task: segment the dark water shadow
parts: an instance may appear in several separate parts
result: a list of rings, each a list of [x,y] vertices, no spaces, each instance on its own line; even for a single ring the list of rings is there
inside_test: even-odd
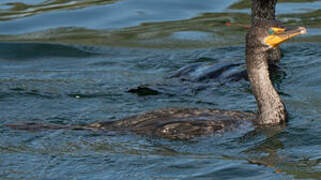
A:
[[[73,58],[82,57],[87,57],[95,55],[97,55],[96,53],[88,52],[76,47],[77,46],[71,46],[60,44],[39,43],[25,42],[21,43],[13,42],[1,42],[0,45],[0,61],[3,60],[11,60],[9,61],[16,60],[18,61],[25,60],[40,59],[52,57],[75,57]]]

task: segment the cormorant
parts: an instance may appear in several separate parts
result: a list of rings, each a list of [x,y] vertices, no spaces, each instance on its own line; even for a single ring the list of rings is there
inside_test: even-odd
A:
[[[257,18],[249,30],[246,36],[246,65],[252,90],[258,105],[258,114],[252,113],[228,110],[188,108],[169,108],[145,113],[110,122],[99,122],[86,125],[69,125],[65,126],[61,125],[34,123],[8,124],[6,126],[18,129],[32,130],[47,129],[69,129],[92,130],[115,131],[130,131],[138,134],[164,138],[184,140],[203,135],[208,135],[217,132],[222,132],[246,122],[250,122],[257,126],[264,125],[272,125],[285,123],[287,118],[287,111],[285,106],[278,93],[273,86],[269,76],[268,65],[268,61],[269,51],[288,39],[297,35],[306,33],[305,27],[299,27],[295,29],[289,30],[279,27],[275,21],[267,20]]]

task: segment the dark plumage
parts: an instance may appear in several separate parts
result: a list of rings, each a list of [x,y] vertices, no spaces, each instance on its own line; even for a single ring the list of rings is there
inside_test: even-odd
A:
[[[279,25],[273,21],[263,20],[257,19],[254,24],[249,31],[246,36],[246,63],[248,75],[251,84],[252,90],[257,102],[259,111],[258,112],[258,116],[256,122],[259,124],[274,124],[281,123],[285,122],[287,114],[286,109],[279,95],[273,86],[269,76],[268,63],[268,59],[269,53],[268,53],[271,48],[264,43],[265,38],[269,35],[268,31],[270,27],[274,27]]]
[[[251,10],[252,11],[251,18],[252,24],[254,24],[256,19],[262,19],[271,20],[275,20],[275,9],[277,1],[277,0],[253,0]]]
[[[251,10],[252,11],[251,18],[251,24],[254,24],[257,19],[275,20],[275,10],[277,2],[277,0],[253,0]],[[268,55],[269,62],[270,64],[274,64],[279,62],[281,58],[281,52],[278,46],[277,48],[271,49],[269,52],[269,57]]]

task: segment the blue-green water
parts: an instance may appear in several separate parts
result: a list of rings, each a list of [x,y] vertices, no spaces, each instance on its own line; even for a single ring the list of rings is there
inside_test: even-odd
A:
[[[99,121],[109,121],[135,114],[166,107],[195,107],[231,109],[249,111],[256,111],[256,104],[247,82],[240,81],[222,86],[220,82],[178,82],[166,78],[182,66],[197,62],[244,62],[244,34],[249,23],[248,10],[229,10],[229,6],[237,1],[231,0],[226,1],[214,0],[195,1],[189,0],[174,0],[158,1],[154,0],[90,1],[52,1],[36,0],[20,1],[6,0],[0,2],[0,179],[114,179],[292,179],[321,179],[321,44],[320,1],[301,3],[282,3],[278,5],[277,13],[285,24],[305,26],[313,33],[294,39],[281,47],[284,56],[281,61],[282,76],[276,79],[276,83],[290,114],[289,122],[286,127],[257,130],[247,127],[224,134],[198,138],[191,141],[173,141],[113,132],[70,131],[64,130],[33,132],[14,130],[1,125],[18,122],[41,122],[61,124],[84,124]],[[152,96],[137,96],[126,91],[142,84],[151,84],[163,93]],[[226,26],[225,22],[230,22],[233,26]]]

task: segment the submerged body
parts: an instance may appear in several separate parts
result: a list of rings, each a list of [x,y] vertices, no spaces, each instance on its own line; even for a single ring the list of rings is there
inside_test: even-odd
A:
[[[136,134],[159,138],[163,138],[179,140],[187,140],[195,137],[214,134],[215,133],[221,133],[235,129],[241,126],[252,122],[256,118],[256,114],[237,111],[225,110],[209,109],[187,108],[166,108],[132,116],[120,120],[114,121],[98,122],[86,125],[60,125],[52,124],[34,123],[8,124],[7,126],[15,129],[32,131],[64,129],[77,130],[109,131],[122,132],[131,132]]]
[[[100,122],[91,124],[85,127],[89,128],[105,130],[130,131],[138,134],[171,139],[177,139],[184,140],[193,138],[198,136],[214,134],[216,132],[224,132],[240,125],[245,122],[250,122],[256,118],[256,115],[252,113],[247,113],[236,111],[225,110],[209,109],[187,108],[167,108],[133,116],[125,118],[121,120],[110,122]]]

